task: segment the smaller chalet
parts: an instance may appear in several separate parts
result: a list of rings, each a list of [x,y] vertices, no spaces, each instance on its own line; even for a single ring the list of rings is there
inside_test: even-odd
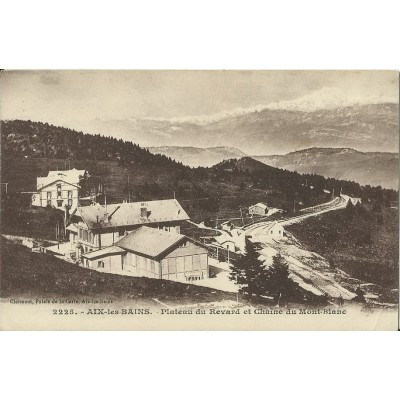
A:
[[[284,227],[278,222],[276,222],[276,223],[269,227],[268,230],[268,235],[276,239],[280,239],[284,237]]]
[[[249,207],[249,214],[252,215],[256,215],[263,216],[267,215],[268,211],[268,206],[264,203],[258,203]]]
[[[77,208],[79,200],[81,187],[81,182],[87,178],[88,174],[86,170],[78,170],[74,168],[69,170],[61,171],[49,171],[47,177],[37,177],[37,191],[32,196],[32,205],[40,207],[51,207],[64,210],[66,206],[71,212]]]
[[[235,242],[231,236],[227,235],[221,235],[215,237],[215,241],[219,244],[218,245],[232,252],[235,252],[236,249]]]
[[[86,253],[82,255],[83,266],[101,271],[153,278],[186,281],[204,279],[209,277],[208,258],[208,251],[205,246],[185,236],[180,234],[146,226],[142,226],[124,237],[113,245],[102,249]]]

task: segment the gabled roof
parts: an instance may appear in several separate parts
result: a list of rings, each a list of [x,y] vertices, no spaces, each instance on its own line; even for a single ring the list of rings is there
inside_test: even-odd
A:
[[[108,247],[98,250],[95,251],[82,254],[82,257],[90,260],[107,256],[122,254],[126,254],[126,251],[118,247],[113,245],[113,246]]]
[[[78,185],[80,181],[85,175],[88,172],[85,170],[78,170],[74,169],[61,171],[49,171],[47,176],[43,177],[37,177],[37,188],[45,187],[52,183],[56,180],[59,179],[67,183]]]
[[[218,236],[216,240],[219,244],[223,244],[228,242],[230,243],[234,243],[235,245],[235,241],[231,239],[218,239]]]
[[[49,186],[55,183],[59,182],[63,182],[67,184],[75,187],[80,188],[80,186],[71,183],[66,181],[63,179],[59,178],[44,185],[38,189],[40,191]]]
[[[152,258],[156,258],[174,246],[185,240],[190,240],[185,236],[177,233],[164,231],[159,229],[142,226],[129,234],[117,242],[116,246],[128,251],[141,254]]]
[[[66,228],[66,230],[76,233],[78,233],[78,229],[77,225],[72,223],[73,224],[68,225]]]
[[[212,237],[219,243],[222,244],[226,242],[231,242],[235,243],[231,235],[227,235],[226,234],[217,236]]]
[[[275,227],[279,227],[283,228],[283,225],[280,224],[282,223],[276,222],[267,229],[271,229]]]
[[[166,200],[162,200],[143,202],[112,204],[105,206],[99,204],[83,207],[78,207],[77,215],[80,215],[82,219],[89,229],[103,229],[107,228],[140,225],[152,223],[157,223],[190,220],[188,215],[176,199],[170,199]],[[146,216],[142,216],[141,208],[147,208]]]
[[[262,202],[258,203],[254,205],[250,206],[251,207],[259,207],[265,209],[269,208],[268,207],[265,203],[260,203]]]

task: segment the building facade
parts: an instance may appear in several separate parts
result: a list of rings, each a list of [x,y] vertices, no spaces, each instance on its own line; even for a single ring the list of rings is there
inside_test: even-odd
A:
[[[249,207],[249,214],[252,215],[256,215],[263,216],[267,215],[268,211],[268,206],[264,203],[258,203]]]
[[[40,188],[40,190],[32,195],[32,205],[40,207],[49,207],[61,209],[65,209],[65,205],[71,210],[76,209],[78,205],[79,193],[79,186],[59,179],[55,181],[44,186]]]
[[[37,178],[37,192],[32,194],[32,205],[40,207],[50,207],[65,210],[66,206],[72,213],[78,207],[80,194],[81,182],[88,176],[87,171],[72,169],[71,170],[61,171],[49,171],[48,176]]]
[[[284,237],[284,228],[281,224],[277,222],[268,228],[268,235],[273,238],[278,239],[280,239]]]
[[[189,220],[189,217],[176,199],[170,199],[166,200],[162,200],[143,202],[113,204],[105,206],[97,204],[85,207],[78,207],[76,213],[71,216],[71,222],[67,228],[69,232],[70,242],[76,252],[76,259],[79,260],[83,254],[110,246],[114,244],[134,230],[142,226],[146,226],[170,232],[180,233],[180,226],[185,220]]]
[[[204,279],[209,277],[208,256],[208,251],[206,247],[185,236],[172,231],[171,232],[143,226],[136,229],[111,246],[82,255],[83,267],[126,275],[141,276],[158,279],[164,279],[182,281],[190,281]]]

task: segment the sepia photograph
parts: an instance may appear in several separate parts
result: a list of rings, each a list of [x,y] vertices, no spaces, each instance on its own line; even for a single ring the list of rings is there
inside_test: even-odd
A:
[[[398,330],[399,280],[399,73],[395,71],[372,71],[153,70],[1,70],[0,75],[1,162],[1,229],[0,330]]]

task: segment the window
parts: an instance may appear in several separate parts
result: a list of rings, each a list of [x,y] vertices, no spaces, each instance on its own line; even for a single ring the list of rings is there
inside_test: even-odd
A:
[[[72,191],[68,191],[68,198],[71,199],[72,197]]]
[[[102,261],[98,261],[98,268],[104,268],[104,262]]]
[[[57,197],[62,197],[61,186],[61,184],[57,184]]]
[[[51,192],[47,192],[47,199],[51,199],[52,195],[52,193]]]
[[[72,199],[68,199],[68,206],[71,207],[72,207],[73,201]]]
[[[125,236],[125,230],[121,229],[123,230],[119,230],[118,232],[118,236],[121,237]]]
[[[51,206],[51,200],[47,200],[47,206]]]
[[[273,231],[271,229],[270,233],[273,234]]]
[[[179,247],[188,247],[188,242],[186,241],[182,243],[181,243]]]
[[[57,184],[57,191],[61,191],[61,184]]]

